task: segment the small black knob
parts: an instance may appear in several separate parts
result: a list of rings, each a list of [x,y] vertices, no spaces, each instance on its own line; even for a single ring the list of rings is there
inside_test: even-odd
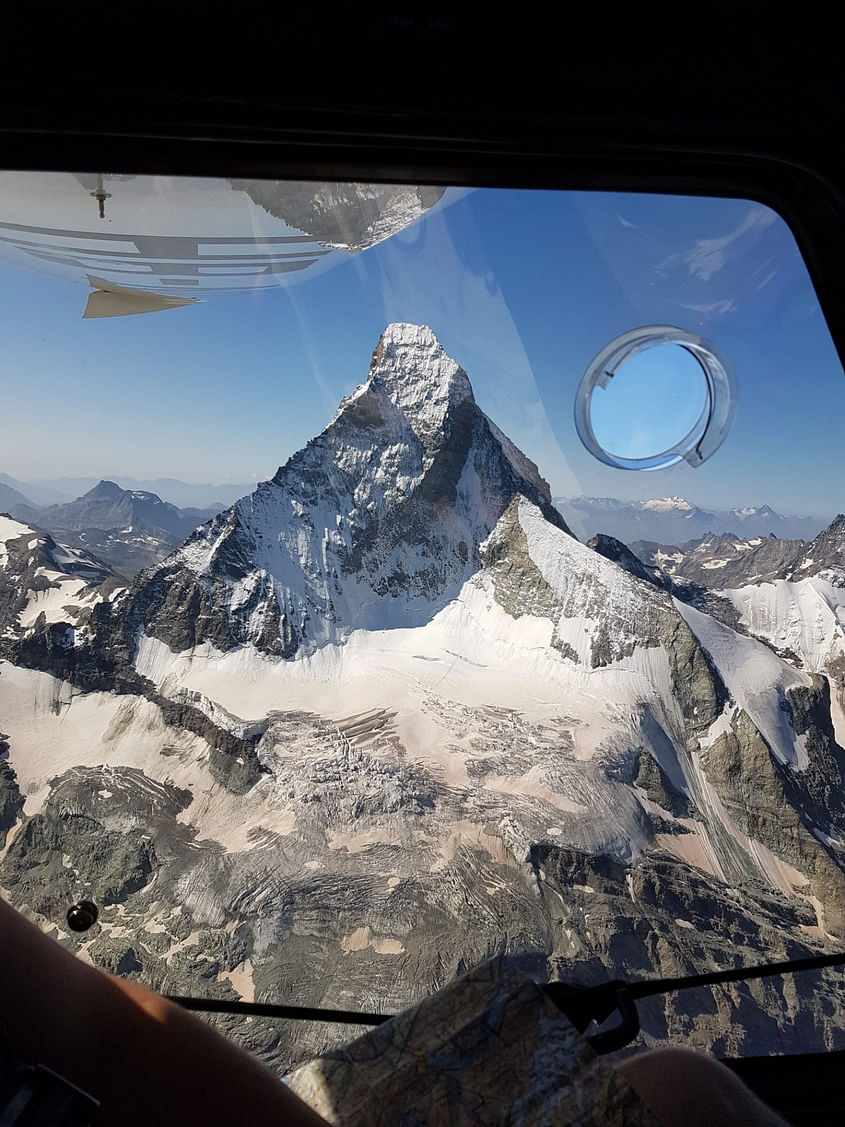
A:
[[[92,901],[84,900],[71,905],[67,913],[67,924],[73,932],[84,932],[91,928],[98,919],[99,912],[97,906]]]

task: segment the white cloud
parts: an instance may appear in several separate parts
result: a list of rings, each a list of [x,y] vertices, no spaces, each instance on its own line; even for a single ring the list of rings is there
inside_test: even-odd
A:
[[[703,281],[707,282],[737,254],[736,245],[745,235],[767,228],[776,220],[775,213],[759,204],[750,209],[741,223],[731,232],[715,238],[697,240],[693,248],[681,257],[689,269],[689,273]]]
[[[721,315],[735,311],[739,308],[737,302],[732,298],[726,298],[721,300],[710,303],[704,303],[696,304],[694,303],[684,304],[680,307],[706,315]]]

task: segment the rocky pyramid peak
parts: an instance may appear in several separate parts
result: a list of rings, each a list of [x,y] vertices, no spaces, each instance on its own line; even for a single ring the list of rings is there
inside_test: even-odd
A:
[[[448,436],[451,418],[461,405],[474,403],[472,388],[465,372],[447,353],[429,326],[395,323],[385,329],[374,352],[367,380],[353,394],[342,401],[330,427],[342,419],[358,423],[393,425],[403,422],[410,426],[426,449],[439,446],[442,438]]]
[[[162,577],[151,574],[137,588],[138,616],[144,615],[146,630],[179,651],[209,639],[221,651],[250,642],[274,656],[288,657],[346,636],[350,629],[376,629],[428,620],[458,594],[461,587],[481,566],[480,548],[516,495],[534,504],[551,525],[568,534],[564,520],[551,504],[549,487],[535,466],[476,405],[468,377],[426,326],[392,324],[381,335],[366,382],[342,402],[331,423],[284,464],[271,479],[199,530],[162,566]],[[181,611],[193,600],[208,610],[197,619]]]
[[[91,498],[119,498],[123,496],[125,491],[115,483],[107,479],[104,479],[100,481],[85,494],[83,496]]]
[[[385,386],[405,392],[424,381],[430,394],[439,395],[447,394],[457,402],[473,395],[467,374],[446,352],[430,326],[404,323],[393,323],[384,330],[374,351],[369,380],[379,382]]]
[[[627,546],[617,539],[603,533],[599,533],[588,541],[587,547],[609,560],[616,563],[631,575],[653,585],[664,588],[671,586],[666,577],[655,567],[644,564]]]

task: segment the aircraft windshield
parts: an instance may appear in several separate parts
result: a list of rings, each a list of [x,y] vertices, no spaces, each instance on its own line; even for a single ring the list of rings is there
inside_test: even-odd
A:
[[[780,216],[756,201],[626,194],[6,172],[0,175],[0,294],[4,315],[3,448],[0,477],[0,882],[3,896],[86,960],[166,993],[394,1012],[502,952],[543,982],[667,976],[832,952],[845,942],[845,499],[840,487],[844,376],[795,240]],[[672,995],[641,1004],[644,1043],[678,1042],[733,1055],[844,1048],[839,973]],[[281,1071],[350,1036],[349,1028],[225,1017],[222,1027]],[[67,909],[85,899],[97,905],[97,921],[74,933]]]

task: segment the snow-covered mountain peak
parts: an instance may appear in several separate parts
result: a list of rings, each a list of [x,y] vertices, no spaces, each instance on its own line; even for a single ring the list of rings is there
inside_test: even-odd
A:
[[[382,426],[394,431],[408,425],[427,451],[439,447],[451,428],[451,416],[462,404],[475,402],[467,374],[445,351],[429,326],[395,323],[385,329],[374,352],[367,381],[341,403],[330,428],[346,417],[357,424],[381,422]]]
[[[179,651],[209,640],[221,651],[250,642],[270,655],[288,658],[345,637],[353,629],[377,629],[427,620],[452,599],[481,565],[479,549],[515,496],[525,496],[562,535],[570,530],[551,504],[549,487],[535,466],[478,408],[466,373],[446,353],[429,327],[400,324],[388,326],[376,347],[367,381],[343,402],[331,423],[262,485],[195,533],[156,573],[150,572],[136,588],[137,614],[149,632]],[[203,613],[185,613],[193,605]]]
[[[695,508],[690,502],[682,498],[674,496],[675,497],[650,499],[641,502],[641,506],[644,510],[661,511],[677,511],[690,512]]]
[[[448,393],[455,402],[473,394],[467,375],[446,352],[430,326],[405,323],[392,323],[386,327],[374,352],[369,379],[397,389],[406,389],[423,382],[430,397]]]
[[[729,510],[708,510],[682,498],[674,497],[627,502],[612,499],[580,497],[571,499],[556,498],[555,503],[576,535],[585,541],[598,533],[608,534],[628,545],[638,541],[652,541],[657,545],[679,545],[709,534],[733,533],[743,538],[766,537],[773,534],[782,539],[809,540],[818,534],[821,521],[816,518],[797,516],[785,516],[776,512],[768,505],[739,507]]]

